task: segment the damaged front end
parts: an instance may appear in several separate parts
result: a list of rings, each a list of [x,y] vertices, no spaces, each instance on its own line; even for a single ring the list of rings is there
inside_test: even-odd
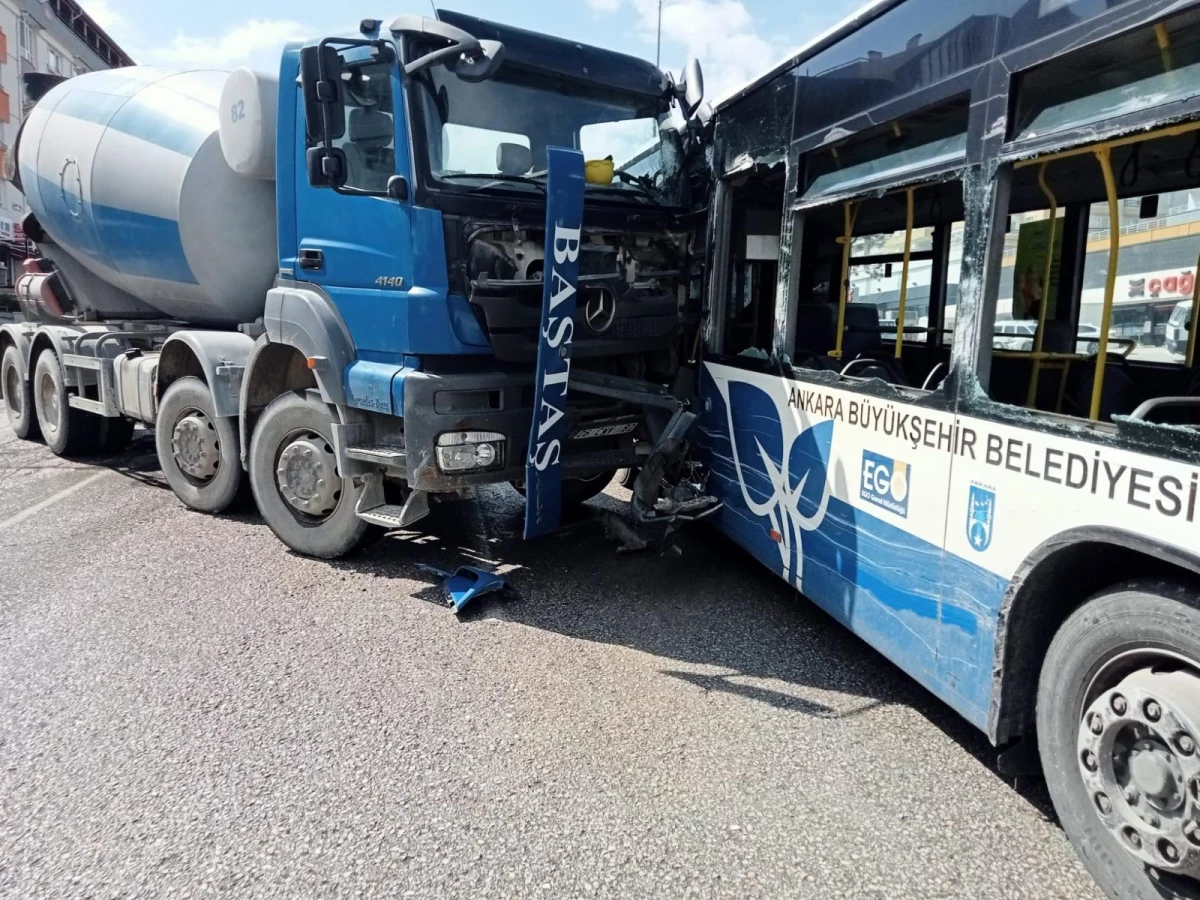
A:
[[[671,382],[679,366],[679,347],[686,301],[686,275],[689,263],[689,233],[661,230],[637,232],[585,228],[580,253],[579,315],[571,353],[577,361],[592,360],[590,368],[638,379]],[[529,363],[536,359],[545,267],[544,229],[525,229],[509,223],[464,222],[466,296],[486,329],[497,359],[505,363]]]

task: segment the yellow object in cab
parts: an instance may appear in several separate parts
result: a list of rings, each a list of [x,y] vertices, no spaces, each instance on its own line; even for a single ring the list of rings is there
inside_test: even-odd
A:
[[[600,160],[588,160],[585,164],[585,179],[587,183],[602,185],[611,185],[614,175],[615,167],[612,158]]]

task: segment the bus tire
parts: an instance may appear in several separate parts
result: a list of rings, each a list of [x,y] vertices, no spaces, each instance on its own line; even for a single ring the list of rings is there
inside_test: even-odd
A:
[[[1188,792],[1188,767],[1200,767],[1194,748],[1186,760],[1176,744],[1179,724],[1186,721],[1193,738],[1200,740],[1200,717],[1188,711],[1200,705],[1200,598],[1195,590],[1170,581],[1146,578],[1099,592],[1076,611],[1059,628],[1044,659],[1039,681],[1036,712],[1038,746],[1047,786],[1063,828],[1088,870],[1109,896],[1123,900],[1151,900],[1200,896],[1200,883],[1171,870],[1164,853],[1183,853],[1181,860],[1194,862],[1200,849],[1176,833],[1200,812],[1200,802]],[[1128,761],[1149,752],[1155,778],[1140,781]],[[1182,790],[1182,807],[1159,816],[1159,801],[1167,808],[1164,791]],[[1151,697],[1157,697],[1158,718],[1144,712]],[[1172,775],[1173,759],[1183,765],[1181,779]],[[1162,827],[1151,826],[1146,815]]]
[[[184,505],[196,511],[219,514],[233,507],[244,493],[245,477],[239,458],[240,446],[236,417],[217,417],[210,389],[200,378],[184,377],[172,383],[162,397],[155,426],[155,443],[160,466],[171,489]]]
[[[277,537],[293,551],[310,557],[333,559],[348,555],[383,532],[356,516],[356,506],[365,486],[336,473],[332,439],[333,411],[313,392],[291,392],[278,397],[267,406],[255,428],[250,451],[250,482],[259,510]]]
[[[31,385],[38,426],[49,449],[58,456],[68,457],[94,452],[99,423],[98,417],[69,405],[68,398],[72,393],[67,390],[61,365],[55,351],[47,349],[37,356]]]
[[[36,439],[40,436],[30,382],[21,376],[20,351],[14,346],[8,346],[0,360],[0,385],[3,389],[7,417],[14,434],[20,439]]]

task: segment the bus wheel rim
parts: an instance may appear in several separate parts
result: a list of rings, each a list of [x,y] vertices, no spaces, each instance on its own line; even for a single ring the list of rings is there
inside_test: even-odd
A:
[[[1097,693],[1082,714],[1078,728],[1077,765],[1096,817],[1128,853],[1147,865],[1174,874],[1200,878],[1200,708],[1200,678],[1194,669],[1147,665],[1130,672],[1116,685]]]

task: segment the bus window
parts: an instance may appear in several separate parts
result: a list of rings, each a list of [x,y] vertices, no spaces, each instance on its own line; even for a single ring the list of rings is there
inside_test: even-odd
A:
[[[1197,264],[1200,259],[1200,188],[1144,197],[1132,197],[1121,200],[1118,227],[1120,239],[1112,317],[1109,327],[1110,338],[1133,342],[1128,359],[1181,364],[1186,353],[1188,315],[1196,282]],[[1092,203],[1089,209],[1087,242],[1079,320],[1098,329],[1102,312],[1109,262],[1109,232],[1112,227],[1107,203]]]
[[[1009,214],[997,301],[988,392],[993,400],[1101,422],[1131,414],[1149,399],[1200,393],[1200,383],[1186,367],[1200,254],[1200,191],[1194,161],[1200,130],[1188,127],[1132,135],[1112,142],[1063,151],[1044,159],[1022,160],[1014,165]]]
[[[899,323],[900,280],[903,276],[903,265],[906,231],[902,230],[880,234],[856,236],[851,243],[851,258],[848,270],[849,282],[848,303],[875,305],[882,330],[881,335],[885,343],[896,339],[895,325],[904,325],[904,340],[925,343],[928,331],[921,331],[921,319],[928,321],[930,290],[933,279],[933,227],[914,228],[912,233],[905,299],[904,323]]]
[[[730,257],[721,355],[762,360],[769,358],[774,346],[775,312],[779,280],[779,255],[784,189],[784,173],[782,165],[775,171],[749,174],[733,185],[732,195]]]
[[[1062,209],[1057,210],[1055,229],[1057,251],[1053,260],[1049,291],[1044,286],[1046,272],[1036,246],[1049,236],[1050,209],[1038,209],[1012,214],[1005,236],[1004,252],[997,298],[997,326],[994,332],[993,347],[998,349],[1032,351],[1040,315],[1040,305],[1048,303],[1048,319],[1054,321],[1057,310],[1057,269],[1061,258]]]
[[[805,210],[798,294],[794,360],[800,367],[834,369],[847,377],[883,379],[904,387],[935,389],[949,371],[949,337],[953,327],[963,246],[962,193],[959,181],[943,181]],[[849,217],[852,237],[847,247],[844,234]]]

